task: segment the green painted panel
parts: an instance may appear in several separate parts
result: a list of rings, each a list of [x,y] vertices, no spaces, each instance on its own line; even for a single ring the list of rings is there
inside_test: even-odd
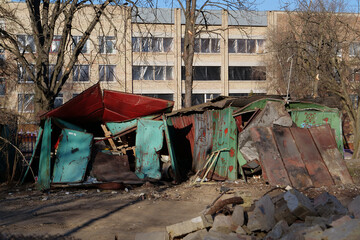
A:
[[[326,106],[318,104],[313,103],[299,102],[290,102],[289,105],[288,109],[291,110],[296,110],[313,109],[320,110],[333,111],[337,111],[337,109],[330,108]]]
[[[244,112],[253,111],[257,109],[263,109],[265,106],[267,102],[268,101],[272,101],[281,102],[281,100],[271,99],[261,99],[256,101],[255,101],[249,104],[242,109],[241,110],[240,112]]]
[[[108,128],[112,135],[115,135],[124,131],[125,130],[129,129],[136,126],[138,120],[136,119],[134,119],[129,121],[123,122],[110,122],[106,123],[107,128]]]
[[[41,190],[45,190],[50,188],[50,176],[51,154],[51,131],[52,133],[51,124],[51,119],[49,118],[50,119],[46,119],[44,126],[43,135],[42,139],[40,156],[38,177],[37,188]]]
[[[298,127],[305,128],[309,128],[313,126],[318,126],[326,124],[330,124],[331,128],[335,130],[335,136],[338,148],[342,154],[343,152],[343,148],[342,127],[341,116],[339,111],[333,112],[328,111],[322,112],[324,111],[306,110],[292,110],[291,115],[292,119]]]
[[[212,150],[213,152],[217,150],[226,149],[226,151],[221,151],[220,155],[219,155],[215,170],[215,173],[230,180],[234,180],[237,179],[237,129],[236,125],[235,120],[232,116],[233,111],[237,108],[230,107],[222,110],[218,110],[212,111],[213,131],[213,146]]]
[[[31,158],[29,162],[29,166],[28,166],[22,179],[21,183],[22,185],[27,175],[30,168],[36,152],[39,145],[40,140],[42,137],[43,130],[40,126],[39,130],[35,145],[35,149],[34,147],[33,152]]]
[[[57,151],[53,174],[53,183],[61,183],[78,182],[83,181],[88,163],[90,158],[93,135],[89,133],[68,129],[63,129],[60,137],[61,139]]]
[[[167,145],[168,150],[171,161],[171,163],[173,170],[175,174],[175,180],[180,180],[180,175],[177,164],[176,158],[171,140],[167,123],[165,115],[163,115],[163,122],[164,126],[165,134]]]
[[[135,172],[138,177],[142,179],[144,178],[161,179],[160,165],[160,161],[158,151],[162,150],[163,144],[163,137],[164,125],[163,121],[159,121],[140,119],[138,121],[136,137],[136,155],[135,159],[136,163],[136,167]]]

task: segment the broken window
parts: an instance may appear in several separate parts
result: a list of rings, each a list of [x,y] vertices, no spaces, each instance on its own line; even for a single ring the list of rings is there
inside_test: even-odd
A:
[[[217,66],[194,66],[193,69],[193,80],[202,81],[216,81],[221,80],[220,77],[220,73],[221,67]],[[182,80],[185,80],[185,67],[182,67]]]
[[[18,112],[34,112],[34,94],[18,94]]]
[[[4,96],[6,92],[6,87],[5,78],[0,78],[0,96]]]
[[[99,80],[101,81],[105,81],[109,82],[111,81],[115,81],[115,65],[99,65]]]
[[[56,108],[62,105],[63,103],[63,95],[64,94],[60,93],[55,97],[54,104],[54,108]]]
[[[28,74],[26,68],[22,65],[19,62],[18,67],[18,82],[21,83],[33,83],[33,79],[32,81],[30,74]],[[29,66],[34,76],[35,75],[35,71],[34,66],[35,65],[31,64]]]
[[[83,36],[74,36],[72,37],[73,41],[73,46],[72,44],[73,50],[74,50],[76,46],[77,46],[80,41],[82,37]],[[87,40],[84,45],[81,51],[81,53],[88,53],[88,40]]]
[[[76,82],[82,82],[89,81],[89,65],[75,65],[73,69],[73,81]]]
[[[99,49],[100,53],[105,54],[114,54],[115,52],[115,37],[113,36],[100,36],[99,39]]]
[[[25,53],[31,53],[29,52],[35,53],[36,51],[36,49],[33,36],[27,35],[19,35],[17,36],[19,47],[19,51]]]
[[[228,72],[228,74],[229,80],[238,81],[244,81],[248,80],[252,81],[257,80],[266,80],[266,67],[246,67],[242,66],[240,67],[229,67]]]
[[[133,80],[173,80],[173,67],[171,66],[133,66],[132,73]]]
[[[50,49],[50,53],[58,53],[60,47],[61,41],[61,36],[55,35],[57,36],[54,36],[52,41]]]

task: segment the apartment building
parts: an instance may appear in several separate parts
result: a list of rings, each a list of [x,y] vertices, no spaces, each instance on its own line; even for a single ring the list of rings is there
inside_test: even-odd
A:
[[[113,17],[109,18],[104,17],[92,33],[84,48],[67,82],[56,99],[55,106],[60,105],[99,81],[104,88],[172,100],[175,102],[175,109],[181,108],[183,104],[182,100],[185,92],[184,75],[184,69],[182,61],[182,40],[184,36],[185,19],[180,9],[141,9],[135,14],[127,7],[117,7],[106,11]],[[272,12],[246,12],[222,11],[211,11],[207,24],[196,39],[195,46],[193,95],[193,105],[205,102],[220,95],[229,96],[245,96],[251,94],[267,94],[267,77],[265,60],[266,56],[266,34],[268,26],[273,22]],[[13,76],[6,75],[0,76],[0,107],[14,110],[20,113],[27,113],[31,114],[34,110],[34,97],[33,82],[29,79],[25,69],[18,63],[9,52],[0,49],[0,61],[14,62]],[[36,49],[30,29],[26,4],[18,2],[8,2],[9,7],[15,9],[19,19],[23,20],[25,27],[21,29],[14,29],[20,47],[24,45],[25,54],[36,54]],[[79,40],[81,33],[84,29],[83,22],[88,21],[86,12],[76,16],[73,25],[72,35],[74,44]],[[61,41],[59,28],[59,35],[54,36],[49,59],[55,58]],[[0,19],[0,28],[11,29],[6,19]],[[49,73],[54,66],[49,65]],[[11,85],[10,80],[17,83]],[[67,50],[72,51],[73,45]]]

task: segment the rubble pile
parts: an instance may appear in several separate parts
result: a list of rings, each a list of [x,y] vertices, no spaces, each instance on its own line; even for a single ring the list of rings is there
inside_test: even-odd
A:
[[[216,240],[261,239],[274,240],[278,239],[291,240],[299,239],[310,240],[319,240],[323,239],[334,240],[339,240],[360,239],[360,195],[350,202],[346,208],[334,195],[324,192],[313,199],[309,198],[301,192],[295,189],[289,187],[288,190],[277,188],[260,198],[253,204],[246,204],[240,196],[235,196],[222,200],[218,199],[213,205],[208,208],[199,216],[195,218],[175,224],[167,226],[165,231],[146,233],[140,233],[135,236],[135,240],[149,240],[153,239],[162,240],[174,239],[193,240]]]

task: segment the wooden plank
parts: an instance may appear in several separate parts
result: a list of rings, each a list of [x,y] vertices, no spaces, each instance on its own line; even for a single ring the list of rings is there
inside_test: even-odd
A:
[[[110,136],[111,138],[111,133],[104,124],[101,124],[101,126],[104,132],[105,137],[106,137],[109,139],[107,139],[110,144],[112,148],[112,150],[117,150],[117,148],[113,140],[114,139],[109,138]]]
[[[250,129],[250,133],[253,140],[258,151],[261,164],[263,172],[265,172],[268,179],[270,185],[275,185],[284,186],[291,185],[291,183],[284,165],[280,155],[277,148],[272,132],[269,127],[255,127]]]
[[[332,131],[329,125],[323,125],[318,127],[308,128],[320,153],[336,185],[337,184],[352,184],[353,182],[345,163],[343,158],[337,147],[336,142],[331,131]]]
[[[292,136],[289,128],[281,127],[274,127],[272,129],[274,137],[276,142],[286,170],[287,170],[289,178],[293,186],[298,189],[302,189],[307,187],[314,186],[307,171],[304,163],[302,160],[301,155],[298,150],[295,142]]]
[[[290,130],[296,143],[298,149],[301,155],[302,159],[305,164],[307,170],[315,187],[328,186],[334,185],[334,182],[316,146],[308,129],[302,128],[291,128]]]

